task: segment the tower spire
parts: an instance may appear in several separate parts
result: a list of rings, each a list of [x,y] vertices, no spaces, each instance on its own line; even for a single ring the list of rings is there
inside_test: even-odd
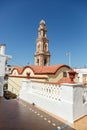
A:
[[[42,66],[46,66],[50,65],[50,52],[48,50],[48,46],[49,40],[47,38],[46,34],[47,30],[46,25],[44,20],[41,20],[39,25],[38,32],[38,38],[36,40],[36,51],[34,56],[35,58],[35,65]]]

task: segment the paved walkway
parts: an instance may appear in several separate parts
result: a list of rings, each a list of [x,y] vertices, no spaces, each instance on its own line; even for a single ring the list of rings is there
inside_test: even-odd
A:
[[[59,121],[56,119],[52,117],[48,114],[40,110],[31,104],[26,104],[18,100],[7,100],[3,98],[0,98],[0,130],[58,130],[58,128],[62,127],[62,130],[75,130],[62,122],[60,121]]]

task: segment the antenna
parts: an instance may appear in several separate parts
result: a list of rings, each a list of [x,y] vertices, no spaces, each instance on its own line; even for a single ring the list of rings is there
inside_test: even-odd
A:
[[[68,52],[67,51],[66,56],[68,56],[68,65],[71,66],[71,54],[72,53]]]

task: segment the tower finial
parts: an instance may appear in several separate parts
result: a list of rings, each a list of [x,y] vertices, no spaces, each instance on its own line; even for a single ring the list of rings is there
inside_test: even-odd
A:
[[[45,21],[42,19],[40,22],[40,24],[45,24]]]

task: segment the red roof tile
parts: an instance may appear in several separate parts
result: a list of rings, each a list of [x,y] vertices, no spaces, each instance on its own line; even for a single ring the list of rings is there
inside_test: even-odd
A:
[[[68,66],[63,64],[57,64],[59,65],[47,66],[35,66],[33,65],[22,67],[17,66],[13,67],[11,74],[12,74],[12,72],[16,69],[20,75],[21,74],[22,74],[25,69],[28,68],[32,69],[32,71],[36,74],[55,74],[59,69],[63,67],[68,67],[66,68],[72,69]]]
[[[71,81],[71,79],[67,77],[65,77],[61,79],[57,82],[58,84],[65,83],[76,83],[73,81]]]
[[[22,73],[23,67],[19,66],[13,66],[12,68],[11,75],[15,69],[16,70],[17,70],[20,75],[21,71]]]
[[[47,66],[29,66],[34,72],[36,74],[55,74],[57,71],[58,70],[63,67],[66,67],[70,69],[70,67],[66,65],[60,64],[59,65]]]

